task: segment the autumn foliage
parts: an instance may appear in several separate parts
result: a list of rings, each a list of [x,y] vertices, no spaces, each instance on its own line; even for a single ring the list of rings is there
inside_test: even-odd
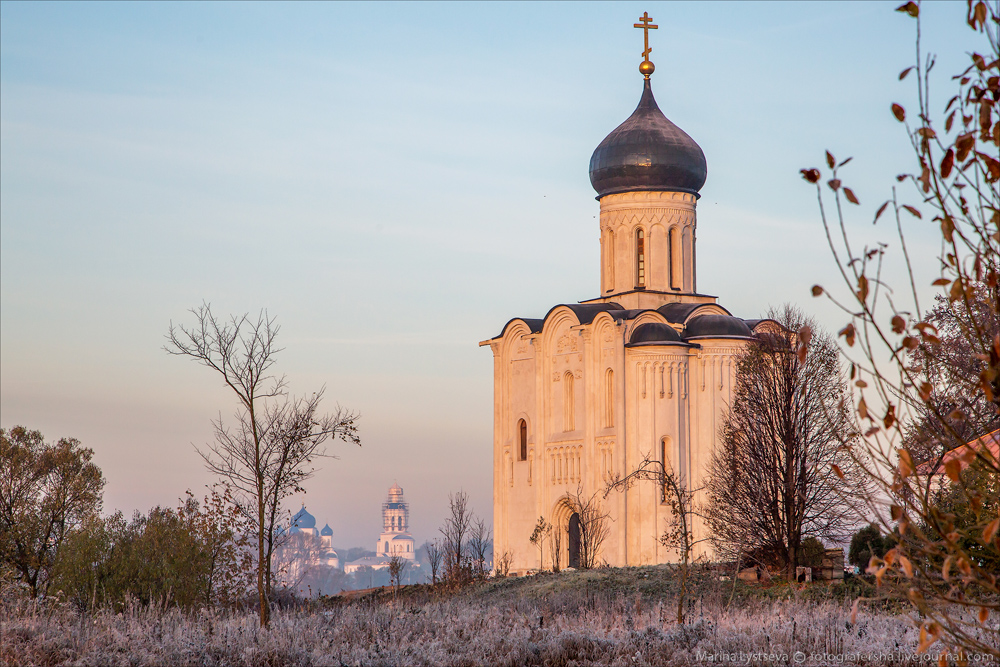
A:
[[[955,45],[968,54],[969,66],[951,78],[954,94],[942,104],[929,95],[934,56],[923,53],[920,41],[920,4],[908,1],[897,10],[915,20],[917,29],[917,61],[898,75],[917,87],[918,108],[912,111],[893,103],[889,110],[911,139],[915,169],[896,178],[911,187],[906,195],[896,193],[874,211],[874,222],[893,220],[907,274],[893,277],[886,271],[887,244],[881,243],[859,249],[850,244],[845,204],[861,205],[839,175],[850,159],[839,161],[826,152],[826,176],[817,168],[802,169],[803,178],[816,186],[824,228],[847,291],[835,294],[815,285],[813,296],[826,295],[850,317],[840,332],[853,383],[855,423],[864,440],[851,450],[858,456],[873,458],[877,464],[868,470],[879,491],[867,498],[885,533],[898,532],[901,541],[881,557],[872,557],[869,566],[885,595],[899,595],[919,611],[920,651],[978,653],[1000,657],[1000,633],[995,615],[1000,614],[1000,480],[997,446],[1000,424],[1000,126],[1000,60],[998,5],[969,1],[964,19],[969,28],[967,44]],[[932,221],[941,236],[937,257],[912,257],[906,246],[907,227]],[[937,293],[933,304],[925,304],[927,289],[915,276],[930,261],[939,268],[930,288]],[[834,212],[826,210],[832,194]]]

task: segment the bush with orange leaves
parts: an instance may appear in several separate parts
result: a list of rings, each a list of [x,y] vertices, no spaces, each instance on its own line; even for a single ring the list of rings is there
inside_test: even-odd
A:
[[[856,426],[864,441],[856,447],[859,458],[874,458],[878,465],[868,469],[880,490],[866,499],[885,532],[897,531],[901,541],[882,558],[872,558],[869,567],[885,595],[904,595],[918,613],[919,651],[931,651],[945,665],[949,650],[964,656],[983,653],[1000,659],[1000,451],[1000,175],[1000,8],[994,3],[968,1],[964,19],[970,30],[968,44],[958,45],[969,54],[969,67],[952,78],[956,89],[939,114],[928,90],[935,58],[920,51],[920,5],[910,1],[896,9],[915,20],[917,32],[916,62],[898,75],[916,83],[918,104],[915,114],[894,103],[889,110],[905,128],[914,150],[915,170],[896,179],[914,186],[912,200],[904,202],[893,189],[892,198],[877,209],[874,220],[893,218],[907,269],[902,291],[886,272],[886,244],[879,243],[856,252],[845,225],[846,204],[860,205],[857,195],[841,181],[839,173],[848,160],[839,162],[826,153],[827,178],[819,169],[802,169],[803,178],[816,186],[821,216],[830,246],[847,289],[844,297],[815,285],[813,296],[826,295],[851,318],[840,332],[853,383]],[[903,224],[929,218],[940,228],[939,274],[931,285],[938,294],[933,308],[922,311],[914,265],[926,265],[930,258],[909,256]],[[831,192],[834,212],[825,207]]]

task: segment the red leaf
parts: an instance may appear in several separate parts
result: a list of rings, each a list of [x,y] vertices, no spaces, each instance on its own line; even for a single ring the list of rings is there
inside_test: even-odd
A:
[[[840,187],[841,183],[840,179],[832,179],[828,181],[828,185],[832,190],[837,191]]]
[[[826,160],[829,168],[833,169],[836,163],[834,158],[830,152],[826,150]]]
[[[951,282],[949,279],[945,278],[939,278],[934,281],[933,281],[932,285],[936,286],[940,286],[949,284]]]
[[[820,177],[820,173],[818,169],[812,168],[814,169],[801,169],[800,172],[805,180],[811,183],[817,183]]]
[[[960,163],[965,161],[975,144],[975,135],[972,133],[967,133],[957,137],[955,142],[956,158]]]
[[[989,173],[986,178],[988,182],[992,182],[1000,180],[1000,161],[997,160],[985,154],[977,152],[976,155],[982,159],[986,163]]]
[[[927,382],[923,382],[919,389],[919,393],[923,401],[928,401],[930,397],[932,390],[932,385]]]
[[[896,11],[904,12],[915,18],[919,16],[919,8],[917,4],[911,1],[896,8]]]
[[[973,29],[976,29],[976,24],[979,24],[981,31],[983,26],[985,26],[987,15],[987,8],[984,2],[980,0],[975,7],[971,14],[971,17],[968,22]]]
[[[840,336],[844,336],[848,346],[854,346],[856,331],[853,323],[849,323],[837,334]]]
[[[886,209],[890,202],[886,200],[886,202],[882,204],[880,208],[878,209],[872,224],[876,222]]]
[[[903,80],[909,73],[915,67],[911,66],[902,71],[899,75],[899,80]]]
[[[946,119],[944,128],[946,132],[950,132],[957,110],[953,110]]]
[[[905,478],[915,472],[915,467],[913,464],[912,458],[909,452],[904,449],[898,449],[899,461],[898,467],[901,475]]]
[[[859,201],[851,189],[844,187],[844,193],[848,201],[854,204],[859,204]]]
[[[942,178],[947,178],[950,174],[952,170],[954,161],[954,154],[953,149],[949,148],[941,162],[940,169],[940,174]]]
[[[919,219],[922,219],[922,215],[917,209],[912,206],[908,205],[903,205],[903,208],[913,215]]]
[[[892,331],[898,334],[905,332],[905,320],[899,315],[894,315],[891,321]]]
[[[811,327],[807,326],[803,326],[798,333],[798,339],[799,343],[797,353],[800,365],[804,363],[808,352],[808,348],[812,335]]]
[[[950,244],[954,244],[953,233],[955,228],[952,218],[946,214],[941,220],[941,227],[942,235],[945,241]],[[934,284],[947,284],[948,280],[944,280],[944,282],[942,283],[935,282]]]
[[[883,424],[886,429],[889,429],[896,420],[895,413],[895,405],[889,404],[886,414],[883,420]]]
[[[814,285],[811,289],[813,297],[817,297],[823,294],[824,290],[823,289],[820,285]]]
[[[891,107],[893,114],[899,122],[903,122],[905,119],[905,111],[903,107],[899,104],[893,103]]]
[[[863,303],[865,302],[869,293],[868,279],[865,275],[861,275],[858,279],[858,287],[857,296],[859,300]]]

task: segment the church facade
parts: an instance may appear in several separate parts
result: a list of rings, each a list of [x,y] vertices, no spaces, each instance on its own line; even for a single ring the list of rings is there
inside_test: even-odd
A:
[[[644,76],[641,99],[634,113],[600,143],[590,161],[590,178],[600,204],[600,295],[585,302],[555,305],[542,318],[512,318],[497,336],[480,344],[491,348],[494,359],[494,554],[510,554],[512,573],[552,567],[551,548],[538,549],[529,539],[540,516],[561,533],[560,566],[579,566],[580,523],[572,508],[571,496],[595,497],[608,515],[610,532],[595,560],[615,566],[647,565],[675,561],[677,553],[658,542],[671,515],[662,490],[649,481],[603,496],[610,482],[635,470],[645,458],[662,462],[694,490],[701,486],[734,385],[736,358],[755,332],[779,325],[769,320],[745,320],[735,316],[712,296],[698,292],[696,256],[697,203],[708,173],[705,156],[698,144],[659,110],[651,88],[652,63],[645,59],[639,69]],[[696,539],[705,529],[695,521]]]

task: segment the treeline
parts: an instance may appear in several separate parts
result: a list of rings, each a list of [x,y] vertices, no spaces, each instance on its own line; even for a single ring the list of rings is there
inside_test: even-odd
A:
[[[176,508],[153,507],[147,514],[136,512],[129,521],[120,511],[101,518],[105,479],[93,460],[93,452],[70,437],[46,444],[42,433],[19,426],[9,430],[0,429],[0,577],[21,587],[33,597],[53,596],[69,600],[81,609],[120,608],[128,602],[185,606],[238,604],[252,588],[253,561],[247,537],[226,507],[231,501],[226,491],[213,490],[200,502],[189,492]]]
[[[214,493],[200,502],[191,495],[177,508],[154,507],[146,515],[136,512],[128,522],[120,511],[106,518],[90,517],[78,528],[69,533],[60,548],[50,575],[49,591],[70,600],[82,609],[101,607],[121,608],[127,602],[173,604],[183,607],[229,605],[240,602],[251,588],[252,563],[245,536],[237,534],[233,521],[224,514],[218,494]]]

